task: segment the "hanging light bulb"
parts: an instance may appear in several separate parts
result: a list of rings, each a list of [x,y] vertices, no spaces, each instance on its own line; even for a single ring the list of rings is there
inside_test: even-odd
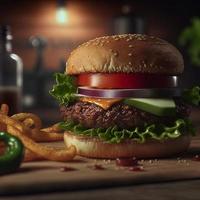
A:
[[[58,0],[57,2],[58,6],[56,12],[56,19],[59,24],[66,24],[68,21],[68,13],[66,7],[66,1],[62,0]]]

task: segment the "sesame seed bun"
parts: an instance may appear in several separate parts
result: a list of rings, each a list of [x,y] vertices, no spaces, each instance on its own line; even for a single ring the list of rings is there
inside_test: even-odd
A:
[[[179,154],[184,152],[188,149],[190,142],[191,138],[189,135],[185,134],[175,139],[167,139],[162,141],[152,140],[148,140],[144,143],[138,143],[133,140],[127,140],[118,144],[111,144],[100,139],[95,137],[84,136],[78,135],[68,131],[64,133],[64,141],[67,147],[73,145],[76,147],[78,155],[93,158],[108,158],[112,159],[121,157],[126,157],[149,158],[159,158],[171,156]]]
[[[158,38],[145,35],[137,34],[126,34],[120,35],[106,36],[94,39],[82,44],[72,52],[68,60],[66,69],[66,73],[72,75],[84,73],[114,73],[118,72],[129,73],[141,73],[158,74],[173,75],[177,75],[182,73],[184,68],[184,64],[182,56],[178,50],[172,45],[165,41]]]

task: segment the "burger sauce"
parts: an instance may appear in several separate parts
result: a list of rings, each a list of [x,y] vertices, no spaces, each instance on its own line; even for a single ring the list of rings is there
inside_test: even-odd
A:
[[[134,157],[132,158],[117,158],[116,160],[116,164],[117,166],[128,167],[128,170],[131,171],[139,171],[137,172],[141,171],[144,171],[143,165],[142,167],[138,162],[138,160]]]
[[[196,155],[191,159],[194,161],[200,161],[200,155]]]

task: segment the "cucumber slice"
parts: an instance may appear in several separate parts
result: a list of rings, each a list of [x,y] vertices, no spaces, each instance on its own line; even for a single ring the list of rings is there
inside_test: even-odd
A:
[[[137,108],[150,113],[160,116],[172,116],[176,114],[176,107],[175,103],[173,99],[164,99],[146,98],[129,98],[124,100],[124,103],[131,105]]]

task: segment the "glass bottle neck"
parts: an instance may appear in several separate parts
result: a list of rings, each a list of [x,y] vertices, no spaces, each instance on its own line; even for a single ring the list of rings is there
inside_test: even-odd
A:
[[[5,53],[3,54],[9,53],[9,55],[12,51],[12,45],[11,40],[0,40],[0,53]]]

